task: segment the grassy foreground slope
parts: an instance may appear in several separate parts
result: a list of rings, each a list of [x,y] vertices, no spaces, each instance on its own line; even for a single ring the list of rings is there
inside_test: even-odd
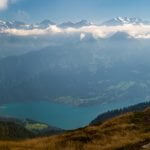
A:
[[[30,140],[22,141],[1,141],[0,144],[0,149],[3,150],[145,150],[150,150],[150,109],[146,109],[145,111],[140,112],[128,113],[104,122],[100,124],[93,126],[88,126],[84,128],[75,130],[73,131],[69,131],[63,134],[55,136],[40,138]]]

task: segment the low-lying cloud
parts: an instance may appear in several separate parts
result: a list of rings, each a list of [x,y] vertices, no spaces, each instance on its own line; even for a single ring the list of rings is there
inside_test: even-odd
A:
[[[23,36],[46,35],[66,34],[73,34],[78,33],[82,36],[80,36],[81,41],[86,35],[87,34],[92,34],[94,38],[107,38],[113,35],[118,32],[124,32],[128,34],[129,36],[129,37],[146,39],[150,39],[150,25],[137,25],[127,24],[129,25],[115,26],[100,26],[94,25],[86,26],[79,28],[70,28],[72,27],[66,28],[61,28],[55,25],[52,25],[45,29],[32,29],[28,30],[22,29],[5,29],[1,31],[0,32],[2,33],[6,33],[14,35]]]

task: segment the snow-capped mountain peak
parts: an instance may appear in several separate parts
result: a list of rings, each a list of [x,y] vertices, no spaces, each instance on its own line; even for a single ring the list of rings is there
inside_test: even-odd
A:
[[[135,25],[144,24],[149,24],[149,22],[147,21],[143,21],[142,19],[133,17],[129,18],[131,17],[116,17],[118,18],[114,18],[103,23],[101,24],[104,25],[111,26],[120,25],[131,24]]]
[[[39,23],[31,24],[29,22],[29,24],[19,21],[6,21],[0,20],[0,30],[9,29],[22,29],[26,30],[37,29],[45,29],[49,27],[50,26],[55,25],[61,28],[80,28],[89,26],[93,25],[97,25],[90,22],[86,20],[82,20],[78,22],[74,22],[76,23],[70,21],[62,23],[63,24],[57,24],[49,20],[45,20]],[[143,24],[146,25],[150,25],[150,22],[146,21],[144,21],[141,19],[137,18],[121,17],[117,17],[112,19],[111,19],[97,26],[104,26],[102,25],[109,26],[119,26],[131,24],[134,25],[139,25]]]
[[[57,24],[51,21],[46,19],[47,20],[44,20],[38,24],[36,24],[40,27],[38,28],[46,28],[50,26],[51,25],[55,25]]]
[[[0,29],[24,29],[29,30],[27,29],[41,28],[42,29],[47,28],[51,25],[57,25],[55,23],[49,20],[45,20],[39,23],[35,24],[27,24],[23,22],[19,21],[6,21],[0,20]]]
[[[88,26],[93,24],[91,23],[86,20],[82,20],[80,21],[75,23],[68,21],[69,22],[65,22],[59,25],[59,27],[65,28],[69,27],[78,28],[85,26]]]
[[[143,20],[138,18],[134,18],[124,17],[117,17],[119,18],[115,18],[115,20],[121,23],[126,24],[138,24],[143,22]]]

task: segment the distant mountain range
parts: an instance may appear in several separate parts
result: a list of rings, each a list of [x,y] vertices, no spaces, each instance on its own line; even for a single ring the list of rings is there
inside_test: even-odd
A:
[[[23,22],[17,21],[2,21],[1,19],[0,24],[0,28],[3,29],[27,29],[25,30],[29,29],[27,30],[32,29],[42,29],[47,28],[52,25],[56,25],[59,27],[64,28],[72,27],[75,28],[79,28],[83,26],[88,26],[93,24],[91,23],[90,23],[86,20],[81,20],[81,21],[76,23],[70,22],[65,22],[57,25],[56,23],[53,22],[49,20],[45,20],[39,23],[33,24],[27,24]]]
[[[8,56],[17,55],[21,55],[28,52],[45,48],[46,47],[59,45],[63,45],[67,43],[74,44],[78,42],[91,41],[99,40],[108,38],[112,37],[113,38],[119,33],[121,33],[124,39],[123,33],[125,36],[125,38],[133,38],[139,40],[145,40],[146,43],[150,38],[150,34],[149,28],[146,27],[150,25],[150,22],[138,18],[118,17],[119,18],[114,18],[99,24],[92,23],[86,20],[82,20],[75,23],[70,21],[58,24],[52,21],[48,20],[43,20],[42,22],[36,23],[31,24],[18,21],[6,21],[0,20],[0,55],[0,59]]]
[[[113,102],[122,102],[129,104],[146,101],[150,99],[150,73],[149,68],[150,61],[149,57],[150,53],[149,49],[150,45],[148,36],[149,31],[143,33],[142,26],[150,23],[136,18],[124,18],[118,17],[105,22],[99,25],[95,25],[85,20],[76,23],[68,22],[57,25],[53,22],[49,20],[45,20],[40,23],[32,24],[28,24],[16,21],[10,22],[0,21],[0,29],[11,31],[7,33],[1,33],[0,40],[0,94],[1,104],[17,101],[31,101],[46,100],[79,106],[84,106],[98,104],[105,104]],[[130,31],[120,30],[120,25],[127,27],[131,25]],[[133,31],[135,27],[133,25],[139,25],[135,32],[140,32],[134,36],[130,35],[129,32],[134,33]],[[137,38],[140,36],[145,36],[142,38]],[[100,34],[103,36],[96,37]],[[108,28],[110,30],[107,35]],[[113,28],[109,27],[110,24]],[[41,33],[36,35],[37,32]],[[20,29],[26,29],[25,31]],[[28,33],[29,30],[29,34],[23,34]]]
[[[41,29],[48,28],[50,26],[55,25],[61,28],[70,28],[68,27],[75,28],[81,28],[81,27],[94,25],[98,26],[102,26],[104,25],[109,26],[126,25],[126,24],[139,25],[141,24],[150,25],[150,23],[149,21],[145,21],[141,19],[137,18],[123,17],[118,17],[106,21],[98,25],[87,21],[88,20],[82,20],[78,22],[74,23],[70,21],[59,24],[56,23],[49,20],[43,20],[42,22],[33,24],[29,24],[19,21],[6,21],[0,20],[0,29],[23,29],[27,30],[32,29]]]

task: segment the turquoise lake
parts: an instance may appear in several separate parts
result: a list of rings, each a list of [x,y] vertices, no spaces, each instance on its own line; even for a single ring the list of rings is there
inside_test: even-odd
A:
[[[50,124],[50,125],[65,129],[72,129],[82,127],[89,124],[96,116],[103,112],[117,108],[118,108],[130,105],[126,102],[104,104],[102,105],[97,105],[85,107],[80,107],[72,106],[64,104],[60,104],[46,101],[40,101],[38,102],[30,102],[18,103],[8,104],[0,106],[0,116],[6,116],[20,118],[22,119],[27,118],[33,119],[35,120],[44,122]],[[137,102],[132,102],[132,104],[133,104]]]

